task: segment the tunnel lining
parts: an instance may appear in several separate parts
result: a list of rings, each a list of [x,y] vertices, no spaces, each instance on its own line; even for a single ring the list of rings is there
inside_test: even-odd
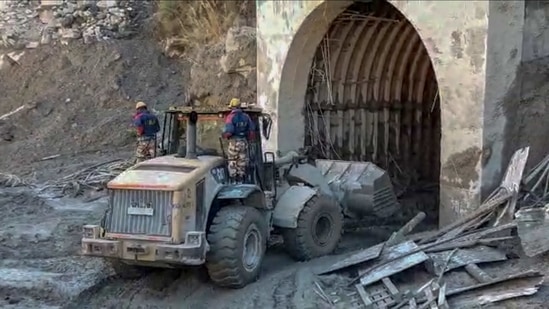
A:
[[[310,72],[305,109],[305,145],[314,147],[322,156],[334,159],[373,161],[387,169],[407,167],[412,167],[411,174],[417,175],[416,179],[437,182],[440,174],[440,103],[436,79],[430,58],[419,35],[410,22],[389,3],[381,2],[353,4],[336,18],[317,49]]]
[[[317,156],[325,158],[374,162],[387,170],[397,185],[416,192],[429,187],[430,199],[436,199],[436,203],[429,206],[425,210],[438,212],[438,188],[440,172],[440,139],[441,135],[440,102],[436,78],[430,57],[418,33],[408,19],[389,3],[384,1],[352,4],[335,18],[319,45],[313,59],[309,75],[304,113],[305,121],[305,146],[312,146]]]

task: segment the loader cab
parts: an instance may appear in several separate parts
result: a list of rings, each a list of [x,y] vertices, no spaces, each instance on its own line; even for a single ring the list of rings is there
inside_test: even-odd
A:
[[[227,140],[220,138],[224,127],[224,120],[231,110],[227,108],[214,108],[182,107],[180,108],[171,108],[164,113],[162,136],[159,145],[158,155],[173,155],[177,157],[185,157],[190,147],[196,149],[196,154],[218,156],[226,158]],[[272,121],[269,115],[265,114],[261,108],[243,105],[242,110],[247,113],[255,124],[257,137],[255,141],[249,143],[249,152],[250,162],[245,183],[256,184],[264,190],[274,190],[274,165],[270,162],[274,162],[274,153],[263,153],[262,144],[262,138],[269,138]],[[195,145],[188,146],[190,138]]]

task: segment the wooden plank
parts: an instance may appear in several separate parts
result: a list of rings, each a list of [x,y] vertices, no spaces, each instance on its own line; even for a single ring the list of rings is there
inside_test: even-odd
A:
[[[453,241],[459,244],[460,242],[481,241],[480,238],[484,237],[498,231],[504,230],[516,227],[516,223],[511,223],[491,228],[478,232],[463,236],[457,239],[439,241],[422,245],[413,250],[406,253],[397,257],[397,259],[401,259],[407,256],[409,256],[417,253],[421,253],[426,256],[427,255],[421,251],[425,250],[430,249],[447,243]],[[359,277],[352,282],[360,279],[361,275],[371,271],[377,268],[385,267],[385,265],[392,263],[396,259],[387,259],[380,261],[380,263],[368,269],[363,270],[359,270]],[[407,244],[403,243],[402,245]]]
[[[470,228],[473,228],[474,226],[478,226],[483,223],[487,221],[493,214],[492,212],[482,216],[480,216],[448,232],[440,237],[439,240],[451,239],[456,237],[460,235],[465,231]]]
[[[366,285],[373,283],[382,279],[383,277],[387,277],[398,273],[404,270],[424,262],[430,258],[423,252],[418,252],[410,255],[403,254],[401,258],[394,259],[394,260],[386,264],[379,267],[374,266],[363,272],[365,273],[360,280],[361,284]]]
[[[424,309],[428,307],[432,309],[438,309],[438,307],[436,305],[436,299],[433,294],[433,292],[431,289],[431,287],[429,287],[424,291],[426,298],[426,302],[419,307],[419,309]]]
[[[398,296],[399,292],[398,290],[391,280],[387,277],[386,277],[382,279],[383,284],[385,285],[391,294],[396,296],[397,294]]]
[[[420,212],[415,216],[403,226],[387,240],[386,244],[386,248],[397,244],[403,242],[406,235],[407,235],[425,219],[426,215],[424,212]]]
[[[488,246],[501,242],[514,239],[516,238],[512,236],[507,236],[505,237],[498,237],[482,239],[476,239],[464,241],[455,241],[440,245],[430,248],[424,249],[424,253],[432,253],[451,250],[455,248],[468,248],[473,247],[479,245],[488,245]]]
[[[518,235],[520,239],[521,245],[525,254],[530,257],[536,256],[549,251],[549,231],[549,205],[542,208],[535,208],[521,209],[515,214],[516,218]]]
[[[441,288],[439,290],[437,301],[437,305],[441,308],[442,308],[446,305],[447,307],[446,296],[446,284],[443,284]]]
[[[402,257],[402,253],[407,253],[418,249],[418,246],[412,241],[407,241],[397,245],[385,248],[377,260],[378,260],[380,264],[389,261]],[[359,277],[365,274],[374,268],[380,265],[379,264],[375,264],[368,267],[362,268],[358,270]]]
[[[512,196],[512,192],[506,192],[503,189],[499,194],[495,194],[494,198],[487,201],[482,204],[474,211],[468,214],[464,217],[447,226],[446,226],[441,229],[435,234],[430,237],[424,239],[418,244],[423,244],[438,238],[456,228],[458,228],[464,224],[467,224],[469,221],[474,220],[480,216],[483,216],[493,211],[500,205],[506,201]]]
[[[358,292],[361,299],[364,304],[366,309],[370,309],[373,308],[373,303],[372,301],[366,292],[364,288],[361,284],[356,284],[355,287]]]
[[[469,308],[473,308],[517,297],[533,295],[538,291],[543,281],[543,275],[539,275],[540,276],[526,278],[514,279],[503,283],[469,291],[465,293],[452,297],[448,297],[448,303],[452,309]]]
[[[490,276],[475,264],[473,263],[465,266],[465,268],[466,272],[470,275],[476,280],[481,283],[485,283],[490,281],[494,279]]]
[[[409,306],[409,309],[417,309],[417,304],[415,298],[411,298],[413,299],[410,299],[408,306]]]
[[[347,257],[340,261],[335,263],[326,269],[322,270],[323,271],[316,273],[319,275],[327,274],[332,272],[338,270],[369,261],[379,257],[384,247],[384,243],[380,243],[372,247],[362,250],[356,251],[352,253],[347,255]]]
[[[431,279],[420,287],[415,291],[410,294],[406,299],[397,304],[391,309],[398,309],[404,306],[408,303],[408,300],[415,300],[416,297],[422,293],[425,289],[430,288],[431,284],[436,280],[432,279]]]
[[[472,248],[459,249],[452,255],[446,271],[466,266],[466,265],[474,263],[483,263],[501,261],[507,260],[506,254],[494,248],[486,246],[477,246]],[[430,260],[426,264],[426,269],[438,276],[444,272],[444,265],[446,262],[451,251],[442,251],[444,252],[429,253]]]
[[[483,230],[472,233],[468,233],[456,239],[443,240],[430,243],[419,246],[420,250],[441,251],[440,248],[443,247],[447,250],[456,248],[469,247],[473,246],[475,244],[482,243],[486,241],[491,242],[491,240],[480,239],[487,236],[498,232],[516,227],[516,223],[512,223],[506,224],[500,226],[488,228]]]
[[[494,224],[495,227],[512,221],[516,208],[518,197],[519,188],[523,177],[524,171],[529,155],[529,146],[516,150],[509,163],[505,174],[501,183],[501,186],[514,193],[506,206],[501,210]]]
[[[525,272],[516,273],[508,275],[493,279],[489,282],[472,285],[464,287],[458,288],[453,289],[446,292],[446,297],[448,298],[452,296],[459,295],[459,294],[478,289],[512,280],[516,280],[524,278],[532,278],[530,277],[536,278],[541,277],[543,280],[543,274],[539,272],[535,271],[523,271]]]

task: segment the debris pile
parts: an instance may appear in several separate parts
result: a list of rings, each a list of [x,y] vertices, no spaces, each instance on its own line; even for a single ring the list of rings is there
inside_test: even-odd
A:
[[[45,186],[41,188],[41,191],[48,190],[59,191],[63,194],[66,194],[75,197],[83,193],[84,190],[93,190],[98,191],[103,190],[108,182],[115,177],[131,166],[132,162],[116,159],[94,165],[83,169],[69,175],[63,177],[57,180],[51,181],[45,184]]]
[[[517,150],[512,159],[501,184],[477,210],[439,230],[414,234],[409,234],[425,217],[425,213],[420,213],[383,243],[351,254],[318,274],[323,276],[334,272],[351,271],[351,282],[331,293],[318,293],[333,297],[320,297],[333,308],[472,308],[517,297],[536,294],[543,281],[543,274],[533,270],[520,270],[510,266],[510,260],[500,245],[517,238],[510,232],[518,226],[518,232],[524,251],[530,252],[529,256],[537,255],[549,250],[549,242],[545,238],[549,231],[549,221],[545,215],[549,210],[542,208],[523,208],[516,212],[517,202],[522,199],[520,189],[529,148]],[[491,264],[499,269],[490,273],[481,268],[482,264]],[[462,280],[453,280],[456,273],[467,276],[469,284],[463,284]],[[405,273],[415,271],[414,275],[399,281]],[[546,242],[547,246],[539,245]]]
[[[136,14],[133,1],[101,0],[51,0],[47,1],[43,0],[38,6],[32,1],[7,1],[0,9],[0,46],[17,49],[25,48],[35,48],[41,44],[49,44],[55,40],[59,40],[65,44],[72,40],[81,39],[86,43],[111,39],[118,39],[127,37],[132,34],[131,27],[131,21]]]
[[[26,186],[30,184],[25,180],[15,175],[4,173],[0,173],[0,187],[4,186],[5,187],[11,187]]]
[[[12,187],[25,186],[38,188],[40,192],[48,191],[55,192],[74,197],[81,195],[87,190],[101,191],[105,188],[107,183],[132,165],[134,162],[116,159],[90,166],[68,175],[58,179],[50,181],[42,185],[37,185],[27,179],[23,179],[15,175],[4,173],[0,173],[0,187]],[[47,157],[41,160],[48,160],[60,156],[58,155]]]

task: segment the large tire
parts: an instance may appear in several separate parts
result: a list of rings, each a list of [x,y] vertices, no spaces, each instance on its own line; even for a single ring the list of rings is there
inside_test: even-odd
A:
[[[298,217],[297,228],[293,229],[286,228],[281,230],[287,252],[295,259],[299,261],[305,261],[332,253],[336,248],[341,238],[343,227],[343,215],[339,206],[336,202],[328,198],[320,196],[315,196],[307,202]]]
[[[264,216],[255,208],[243,206],[227,206],[218,211],[209,229],[207,237],[210,247],[209,251],[206,258],[206,265],[211,280],[218,286],[230,288],[241,288],[258,279],[261,266],[266,249],[267,225]]]
[[[148,267],[127,264],[117,259],[109,259],[109,263],[114,271],[116,277],[123,279],[136,279],[141,277],[151,272],[152,268]]]

